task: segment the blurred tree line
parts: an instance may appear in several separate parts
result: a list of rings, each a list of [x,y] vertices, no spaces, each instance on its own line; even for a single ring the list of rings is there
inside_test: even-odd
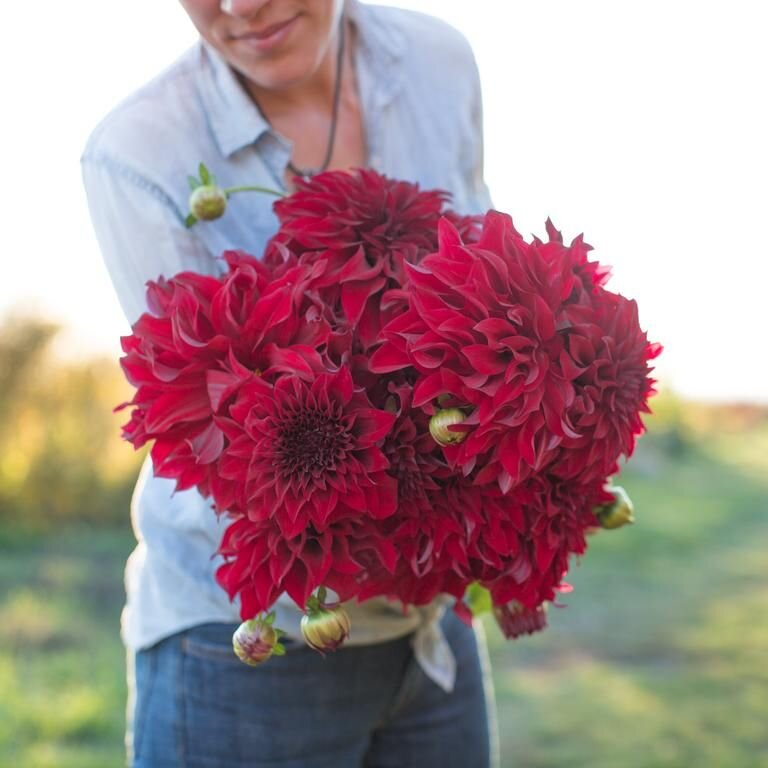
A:
[[[57,360],[51,350],[51,342],[60,328],[40,317],[7,317],[0,325],[0,524],[5,527],[10,523],[25,529],[44,529],[69,521],[110,524],[127,524],[131,494],[144,452],[137,452],[120,438],[120,425],[128,420],[127,412],[113,413],[115,405],[131,398],[132,389],[125,380],[116,359],[93,358],[71,362]]]

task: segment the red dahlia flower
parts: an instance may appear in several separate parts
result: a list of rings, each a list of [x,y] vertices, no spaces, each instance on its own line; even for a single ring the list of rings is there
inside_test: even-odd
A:
[[[579,374],[572,381],[574,396],[567,408],[567,418],[575,433],[563,437],[553,471],[561,477],[576,479],[581,483],[596,482],[618,472],[618,457],[632,455],[637,439],[644,431],[641,414],[650,412],[647,401],[655,393],[654,380],[648,376],[652,369],[649,364],[661,351],[661,345],[649,343],[646,334],[640,329],[636,302],[601,289],[594,295],[592,312],[588,322],[573,325],[565,337],[569,357]]]
[[[509,636],[535,631],[545,624],[544,606],[563,590],[570,557],[586,551],[586,534],[600,523],[594,513],[614,499],[603,487],[622,454],[630,454],[643,427],[640,417],[654,388],[649,362],[661,351],[640,329],[635,303],[606,290],[607,270],[587,257],[591,248],[579,237],[566,247],[559,232],[547,221],[548,241],[525,242],[504,213],[462,218],[446,208],[448,194],[362,170],[319,174],[274,206],[281,225],[261,262],[239,251],[224,254],[229,272],[217,278],[185,273],[148,284],[149,310],[123,340],[125,374],[137,389],[123,435],[137,447],[151,440],[155,473],[212,497],[216,511],[231,517],[219,550],[224,559],[216,577],[232,599],[239,595],[246,620],[266,610],[285,592],[302,608],[321,586],[335,591],[341,601],[384,596],[421,606],[446,593],[462,601],[468,584],[476,583],[488,591],[503,631]],[[251,638],[256,661],[279,651],[268,631]]]
[[[229,525],[224,534],[219,552],[227,561],[217,569],[216,579],[232,599],[239,594],[241,599],[241,618],[247,619],[269,609],[284,591],[300,606],[304,607],[313,591],[323,585],[334,590],[342,601],[352,598],[358,590],[357,580],[362,571],[362,562],[374,563],[386,573],[394,569],[396,556],[395,547],[364,519],[345,519],[329,525],[321,532],[309,526],[294,536],[287,536],[274,518],[257,522],[242,516]]]
[[[505,605],[494,605],[493,612],[501,631],[507,639],[515,639],[525,634],[529,635],[542,630],[547,627],[546,610],[545,604],[532,609],[526,608],[516,601],[512,601]]]
[[[306,378],[325,367],[320,351],[325,348],[331,332],[322,312],[306,294],[306,281],[313,275],[297,269],[287,273],[274,282],[268,270],[254,258],[238,251],[223,254],[230,271],[219,278],[184,272],[168,280],[162,278],[148,284],[148,304],[152,314],[144,313],[134,325],[132,335],[121,338],[125,355],[120,361],[127,378],[138,389],[132,401],[117,408],[133,407],[130,421],[123,427],[123,436],[138,448],[152,438],[156,441],[151,452],[156,475],[175,479],[179,489],[197,486],[207,496],[215,485],[220,495],[230,495],[215,466],[227,442],[216,417],[223,417],[238,387],[258,376],[269,381],[287,371]]]
[[[460,600],[468,583],[472,581],[472,554],[478,538],[493,534],[483,528],[484,521],[483,511],[484,501],[481,489],[462,478],[450,477],[440,482],[437,488],[427,490],[427,503],[419,515],[399,515],[394,519],[398,524],[389,535],[400,555],[397,569],[386,592],[406,604],[425,605],[432,601],[440,594],[450,594]]]
[[[326,261],[324,275],[313,284],[328,306],[336,308],[350,327],[357,329],[357,337],[365,350],[373,342],[380,327],[379,312],[383,313],[385,320],[395,315],[403,300],[399,291],[406,283],[405,263],[417,263],[426,254],[435,250],[437,243],[437,224],[441,217],[448,216],[468,241],[477,235],[478,216],[462,217],[444,208],[450,196],[442,190],[420,190],[417,184],[390,179],[371,170],[358,169],[354,171],[332,171],[320,174],[307,181],[296,179],[296,192],[273,205],[282,226],[267,248],[266,262],[279,270],[298,261],[307,264],[321,258]],[[380,302],[370,302],[372,296],[384,294]]]
[[[478,552],[485,555],[483,565],[479,557],[475,577],[490,591],[494,604],[503,605],[515,600],[531,611],[546,601],[554,601],[557,592],[563,590],[563,582],[568,570],[570,556],[583,554],[586,550],[586,532],[598,523],[593,511],[596,506],[612,497],[603,490],[602,484],[582,485],[560,481],[555,477],[545,473],[528,479],[511,493],[498,499],[495,505],[487,505],[488,520],[503,520],[502,513],[514,525],[514,534],[507,525],[504,530],[508,536],[513,533],[515,540],[508,539],[504,549],[497,548],[495,553],[488,553],[488,540],[486,536],[478,540]]]
[[[274,203],[274,209],[280,221],[280,229],[269,247],[268,258],[275,259],[278,255],[271,247],[279,242],[298,257],[306,252],[342,251],[348,256],[362,248],[369,265],[380,264],[382,272],[400,282],[405,276],[402,269],[402,255],[430,253],[436,245],[437,225],[440,217],[448,215],[467,239],[476,231],[478,217],[463,217],[443,209],[451,196],[443,190],[420,190],[418,184],[391,179],[372,170],[359,169],[352,171],[331,171],[319,174],[308,181],[297,178],[295,193]]]
[[[570,460],[558,451],[565,441],[581,439],[574,417],[601,424],[601,435],[616,434],[619,439],[592,445],[591,450],[610,457],[596,463],[603,467],[615,464],[620,451],[629,449],[625,436],[634,434],[650,388],[648,360],[655,352],[645,341],[635,319],[626,314],[610,328],[595,321],[604,315],[594,309],[599,297],[611,295],[601,287],[606,271],[586,261],[589,248],[578,238],[567,248],[549,223],[550,243],[526,243],[515,229],[509,216],[491,211],[486,216],[479,242],[466,245],[452,225],[441,221],[439,251],[424,258],[420,265],[409,265],[409,309],[383,328],[381,345],[371,356],[370,369],[381,374],[411,368],[421,375],[414,389],[414,405],[433,411],[435,402],[464,411],[468,417],[452,430],[469,432],[465,441],[443,447],[450,464],[481,483],[497,482],[504,494],[557,459]],[[592,335],[596,329],[617,337],[605,341],[610,353],[583,355],[579,334]],[[622,379],[631,383],[624,400],[617,392],[617,382],[602,380],[609,369],[603,365],[606,358],[622,371]],[[601,382],[599,404],[584,392],[579,406],[580,384],[591,376]],[[604,410],[619,401],[622,407],[610,417]],[[568,471],[576,477],[580,468],[569,466]]]
[[[222,424],[231,442],[220,464],[221,476],[238,483],[241,492],[237,509],[255,521],[275,517],[285,537],[292,538],[311,525],[322,531],[329,523],[342,518],[383,518],[394,513],[396,505],[396,481],[386,473],[389,465],[378,444],[384,438],[394,422],[394,414],[373,407],[364,391],[355,387],[349,370],[344,368],[335,373],[320,373],[309,383],[296,376],[279,377],[273,386],[258,378],[241,387],[230,411],[230,420]]]

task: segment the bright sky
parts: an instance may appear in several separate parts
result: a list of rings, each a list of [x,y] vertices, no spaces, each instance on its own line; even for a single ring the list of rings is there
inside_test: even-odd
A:
[[[639,300],[643,325],[667,348],[658,366],[665,382],[687,396],[711,399],[757,399],[768,402],[766,344],[759,325],[765,314],[768,253],[764,231],[768,201],[768,122],[765,99],[768,61],[764,4],[751,0],[610,2],[606,0],[401,0],[398,4],[441,16],[465,33],[474,47],[482,75],[485,107],[486,175],[497,207],[512,214],[522,233],[541,233],[548,214],[568,238],[583,231],[597,258],[614,267],[613,288]],[[129,3],[80,0],[70,3],[13,3],[0,58],[3,80],[2,163],[5,179],[0,187],[6,279],[0,282],[0,309],[37,307],[72,328],[61,343],[66,354],[106,351],[117,356],[119,335],[128,331],[93,238],[80,182],[78,157],[89,131],[109,108],[167,64],[195,39],[195,32],[174,0],[133,0]]]

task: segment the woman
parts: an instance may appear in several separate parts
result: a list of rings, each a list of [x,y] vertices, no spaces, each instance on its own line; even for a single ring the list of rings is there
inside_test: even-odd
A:
[[[293,176],[367,165],[392,176],[451,191],[455,209],[469,214],[491,206],[482,176],[482,132],[479,81],[472,53],[463,37],[442,22],[414,12],[332,0],[180,0],[202,38],[185,56],[114,110],[92,134],[82,158],[84,179],[96,235],[123,309],[130,324],[145,310],[145,281],[184,270],[217,275],[224,270],[216,255],[234,246],[258,255],[278,226],[269,198],[255,194],[236,197],[222,220],[186,230],[187,173],[203,160],[224,187],[248,183],[290,190]],[[196,490],[173,493],[173,481],[153,477],[149,458],[142,469],[131,506],[138,544],[127,565],[123,637],[129,652],[130,699],[127,744],[133,766],[281,767],[448,766],[485,768],[490,760],[487,696],[474,634],[438,605],[406,615],[383,600],[350,607],[353,630],[346,647],[324,659],[300,644],[297,607],[280,602],[276,624],[289,632],[288,654],[252,670],[239,663],[231,651],[231,636],[238,623],[238,609],[215,582],[216,551],[224,526]]]

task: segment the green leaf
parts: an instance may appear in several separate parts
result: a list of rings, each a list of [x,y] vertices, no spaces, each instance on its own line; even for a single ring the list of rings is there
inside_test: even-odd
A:
[[[474,581],[466,590],[464,598],[473,615],[476,616],[492,611],[492,602],[490,592],[478,583]]]
[[[196,177],[189,175],[187,179],[190,190],[193,191],[200,186],[202,186],[200,181]]]
[[[186,218],[184,222],[186,227],[190,228],[196,224],[198,220],[194,215],[195,214],[190,213]]]
[[[274,613],[276,612],[270,611],[266,616],[264,620],[265,624],[271,625],[274,623],[276,614]]]
[[[205,165],[201,162],[199,165],[199,174],[202,185],[209,185],[211,182],[211,177],[209,172]]]
[[[276,643],[273,647],[272,651],[273,655],[279,656],[283,656],[286,654],[286,650],[284,646],[280,643]]]

